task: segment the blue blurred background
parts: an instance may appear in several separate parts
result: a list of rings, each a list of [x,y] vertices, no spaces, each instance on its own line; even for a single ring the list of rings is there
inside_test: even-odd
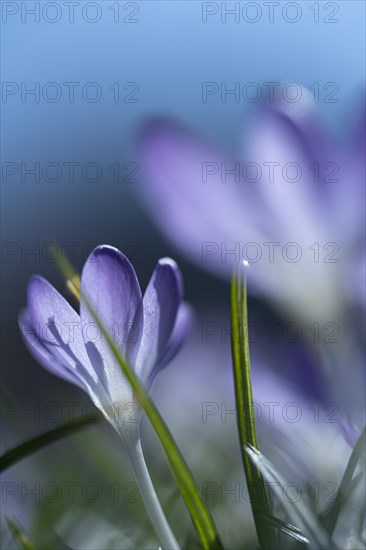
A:
[[[166,114],[187,124],[231,152],[238,154],[247,122],[259,103],[230,95],[222,102],[219,93],[202,99],[203,82],[223,83],[230,91],[238,81],[242,90],[249,83],[255,83],[266,94],[265,82],[296,82],[315,91],[321,115],[340,141],[345,141],[354,123],[352,106],[361,102],[365,77],[364,20],[366,4],[361,0],[336,1],[258,2],[145,1],[129,2],[106,0],[94,2],[28,2],[2,2],[2,180],[1,184],[2,262],[2,327],[3,389],[6,400],[50,400],[60,395],[80,395],[76,390],[37,367],[21,342],[16,323],[18,312],[25,305],[27,280],[32,273],[41,273],[62,290],[63,284],[50,257],[49,240],[54,239],[65,248],[78,270],[95,244],[106,243],[117,246],[130,257],[144,287],[158,257],[170,255],[178,261],[184,273],[187,297],[197,308],[228,303],[228,285],[199,270],[182,257],[156,228],[138,201],[148,183],[142,176],[136,153],[136,141],[140,128],[148,118]],[[276,316],[269,304],[256,298],[256,315]],[[31,431],[38,433],[41,426],[34,426]],[[36,169],[36,175],[26,171]]]

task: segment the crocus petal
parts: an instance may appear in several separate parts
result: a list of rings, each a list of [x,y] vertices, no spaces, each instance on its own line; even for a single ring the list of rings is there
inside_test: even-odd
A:
[[[108,411],[111,406],[110,399],[103,385],[99,380],[95,371],[86,353],[83,342],[81,332],[80,318],[63,297],[42,277],[37,276],[32,278],[28,286],[28,301],[29,307],[27,311],[22,312],[19,318],[19,325],[26,345],[37,361],[53,374],[77,386],[88,393],[95,406],[99,408],[109,420],[109,415]]]
[[[317,113],[314,108],[314,101],[309,91],[299,86],[298,89],[302,91],[302,98],[294,104],[283,99],[264,105],[249,130],[246,151],[247,158],[258,164],[262,172],[262,177],[258,184],[258,189],[270,208],[275,225],[282,227],[285,233],[284,237],[289,240],[299,241],[305,232],[310,242],[322,238],[323,223],[329,212],[324,208],[332,194],[335,185],[323,182],[323,170],[326,162],[337,162],[338,158],[327,158],[331,154],[327,145],[328,141],[325,137]],[[268,166],[273,162],[273,167]],[[289,234],[293,237],[288,239]]]
[[[141,311],[141,290],[133,267],[127,258],[117,249],[110,246],[103,245],[98,247],[91,253],[84,266],[81,277],[81,289],[91,303],[99,317],[106,327],[110,329],[123,354],[128,357],[130,349],[136,347],[140,339]],[[83,326],[89,322],[95,327],[96,323],[81,299],[81,316]]]
[[[172,332],[175,322],[178,310],[183,294],[183,280],[179,269],[176,263],[169,258],[160,259],[152,275],[143,298],[143,329],[141,341],[136,362],[136,372],[143,382],[147,381],[150,375],[152,370],[163,353]]]
[[[25,343],[28,349],[38,362],[51,373],[85,390],[85,385],[79,377],[77,372],[71,368],[66,362],[61,363],[59,359],[54,356],[41,341],[36,334],[31,325],[28,312],[25,310],[19,314],[19,326]]]
[[[146,386],[150,387],[159,371],[167,365],[176,355],[187,338],[192,327],[194,315],[192,307],[184,301],[180,306],[177,314],[173,330],[160,358],[150,373]]]
[[[98,380],[97,375],[89,359],[85,349],[80,322],[80,318],[76,312],[70,305],[56,290],[50,283],[40,276],[33,276],[30,281],[28,287],[28,313],[31,326],[40,341],[61,365],[67,365],[78,373],[88,387],[95,385]]]
[[[139,146],[140,163],[146,176],[146,184],[142,198],[167,236],[192,259],[202,267],[230,276],[233,262],[240,261],[233,253],[226,255],[225,251],[235,249],[240,242],[264,240],[261,228],[266,225],[266,215],[256,201],[255,185],[243,186],[239,164],[227,159],[212,146],[181,125],[165,120],[157,120],[149,123],[142,131]],[[261,215],[258,221],[259,210]]]
[[[260,268],[266,268],[273,276],[273,283],[264,288],[280,306],[296,314],[300,311],[306,321],[316,318],[323,321],[326,317],[339,318],[341,303],[333,298],[342,293],[342,271],[348,262],[347,249],[344,242],[344,234],[333,221],[333,207],[335,182],[325,179],[324,167],[332,163],[337,168],[341,163],[335,147],[330,145],[331,141],[323,129],[310,92],[301,87],[302,99],[294,104],[284,100],[263,106],[248,133],[247,155],[261,167],[266,176],[258,186],[258,190],[270,209],[273,229],[269,242],[277,241],[278,250],[282,250],[273,264],[262,262]],[[297,250],[293,258],[285,252]],[[273,169],[264,169],[269,163],[273,163]]]
[[[98,247],[91,253],[84,266],[81,277],[81,290],[90,302],[102,323],[110,332],[125,358],[133,365],[135,353],[140,341],[142,326],[142,301],[140,287],[134,269],[126,257],[116,248],[102,245]],[[96,322],[81,298],[80,310],[85,346],[90,359],[98,373],[98,377],[103,381],[113,402],[124,401],[131,398],[132,394],[129,384],[123,375],[119,366],[109,346],[102,336]]]

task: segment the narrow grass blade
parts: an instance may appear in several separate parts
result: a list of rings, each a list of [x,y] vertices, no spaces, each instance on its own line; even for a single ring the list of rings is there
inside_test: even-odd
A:
[[[113,338],[99,318],[89,298],[80,291],[80,296],[103,336],[126,378],[130,383],[136,397],[151,423],[165,451],[177,481],[178,486],[182,495],[203,548],[208,549],[221,549],[222,545],[213,519],[202,497],[198,487],[171,434],[159,412],[148,394],[121,353]],[[72,281],[78,281],[78,276],[63,254],[57,254],[57,263],[67,282]],[[76,285],[69,284],[69,288]]]
[[[46,446],[71,434],[87,426],[100,421],[103,418],[100,413],[96,413],[96,414],[84,416],[76,420],[49,431],[33,438],[25,442],[20,445],[9,450],[0,457],[0,473],[14,464]]]
[[[302,533],[298,528],[286,522],[285,522],[274,516],[263,516],[265,520],[269,522],[273,525],[279,530],[286,535],[294,539],[298,542],[305,544],[309,544],[309,541]]]
[[[271,515],[270,506],[262,475],[252,463],[243,448],[249,444],[257,449],[257,444],[252,389],[248,335],[247,297],[244,271],[245,267],[241,265],[234,273],[231,288],[231,320],[232,352],[235,387],[236,407],[239,436],[245,473],[247,481],[250,500],[260,547],[265,550],[275,543],[275,533],[272,525],[265,521],[263,517]]]
[[[16,523],[14,520],[7,517],[6,520],[9,529],[13,536],[16,542],[19,549],[22,550],[36,550],[35,546],[29,538],[24,532]]]
[[[276,470],[272,464],[256,449],[252,446],[248,445],[245,450],[249,458],[262,474],[266,481],[272,484],[274,492],[280,500],[282,506],[287,513],[291,522],[296,524],[299,523],[303,525],[303,531],[309,540],[311,545],[315,544],[318,549],[329,550],[336,547],[329,538],[319,521],[301,500],[294,502],[290,502],[283,498],[283,492],[287,485],[286,481],[283,478]]]
[[[340,513],[345,502],[357,484],[362,474],[360,474],[354,478],[353,477],[355,471],[358,463],[363,464],[364,466],[366,446],[366,428],[364,428],[352,452],[347,465],[340,484],[335,501],[325,517],[325,526],[330,536],[332,536],[337,524]]]

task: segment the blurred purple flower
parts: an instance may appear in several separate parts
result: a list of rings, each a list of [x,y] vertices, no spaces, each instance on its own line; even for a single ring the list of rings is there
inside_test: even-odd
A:
[[[183,281],[178,267],[174,261],[168,258],[159,260],[143,297],[133,266],[119,250],[109,246],[99,246],[91,253],[84,266],[81,277],[81,293],[88,297],[102,322],[111,332],[123,355],[127,359],[142,383],[149,389],[156,375],[174,356],[186,337],[190,324],[191,310],[183,301]],[[26,345],[37,360],[50,372],[78,386],[89,394],[93,402],[119,432],[125,419],[133,417],[133,422],[138,422],[141,412],[134,398],[132,390],[85,304],[81,299],[80,316],[55,289],[52,285],[40,276],[33,276],[28,285],[28,308],[20,315],[20,326]]]
[[[324,129],[314,106],[314,97],[302,87],[302,99],[296,103],[286,102],[282,96],[263,106],[248,129],[245,147],[245,163],[234,162],[201,138],[174,122],[156,120],[144,127],[139,145],[140,160],[148,185],[144,187],[144,197],[156,221],[166,235],[192,260],[204,268],[226,276],[231,275],[232,263],[247,259],[251,265],[249,289],[255,289],[265,293],[277,304],[307,321],[337,319],[341,317],[345,303],[362,300],[364,277],[364,197],[365,191],[364,168],[364,115],[349,150],[336,144]]]
[[[235,480],[240,479],[240,448],[237,442],[237,429],[235,413],[235,397],[230,346],[213,337],[209,342],[202,341],[199,331],[193,330],[187,344],[177,358],[172,367],[166,370],[153,390],[153,396],[164,416],[168,419],[172,431],[180,442],[184,455],[206,479],[219,479],[225,463],[225,471],[232,473]],[[274,353],[273,346],[265,346],[265,353],[251,353],[253,395],[259,447],[276,465],[282,473],[289,475],[289,479],[303,482],[315,475],[316,479],[334,479],[335,473],[341,475],[350,450],[342,436],[340,426],[346,412],[328,397],[318,400],[303,393],[301,386],[278,374],[284,354]],[[209,463],[201,458],[206,456],[208,448],[214,448]],[[332,447],[333,451],[325,462],[324,454]],[[216,476],[207,472],[215,466],[217,470]],[[216,320],[222,319],[222,312],[217,312]],[[199,446],[192,445],[192,440],[202,442]],[[181,414],[181,410],[188,410],[189,414]],[[192,379],[196,382],[192,391]],[[297,364],[294,369],[302,369]]]

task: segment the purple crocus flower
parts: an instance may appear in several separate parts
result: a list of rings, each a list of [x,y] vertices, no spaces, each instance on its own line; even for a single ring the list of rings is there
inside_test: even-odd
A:
[[[248,128],[241,162],[234,161],[212,145],[177,123],[159,120],[148,124],[142,133],[139,152],[147,184],[144,189],[147,205],[161,229],[188,257],[203,268],[224,276],[231,276],[233,263],[247,260],[251,266],[249,291],[254,289],[268,295],[275,304],[307,322],[324,322],[341,319],[346,303],[362,303],[364,259],[364,163],[363,156],[364,130],[358,129],[349,149],[339,146],[323,127],[310,92],[302,87],[302,99],[296,103],[287,102],[281,94],[271,103],[263,105]]]
[[[149,389],[157,373],[172,359],[184,340],[190,324],[190,307],[183,302],[183,285],[181,273],[176,263],[167,257],[159,260],[143,297],[134,268],[126,257],[116,248],[104,245],[98,247],[91,253],[84,266],[81,277],[81,292],[89,299],[102,322],[111,332],[123,355],[127,359],[142,383]],[[140,410],[134,399],[132,390],[108,346],[100,334],[96,324],[82,300],[79,315],[50,283],[40,276],[32,276],[28,286],[28,307],[20,316],[20,326],[26,345],[37,360],[50,372],[78,386],[89,394],[94,403],[117,430],[123,433],[125,417],[138,422]]]
[[[140,439],[139,426],[142,411],[108,344],[99,332],[98,327],[83,300],[83,295],[91,303],[101,322],[110,331],[124,356],[141,382],[149,390],[156,375],[174,356],[183,342],[190,326],[191,310],[183,301],[183,283],[181,274],[175,262],[167,257],[159,260],[143,297],[134,269],[126,257],[116,248],[104,245],[98,247],[91,253],[84,266],[81,276],[81,292],[80,315],[75,311],[50,283],[40,276],[34,276],[28,284],[28,307],[20,318],[20,327],[27,346],[36,359],[50,372],[78,386],[89,394],[93,402],[101,411],[125,442],[134,472],[150,518],[163,547],[176,550],[179,546],[162,510],[144,460]]]

